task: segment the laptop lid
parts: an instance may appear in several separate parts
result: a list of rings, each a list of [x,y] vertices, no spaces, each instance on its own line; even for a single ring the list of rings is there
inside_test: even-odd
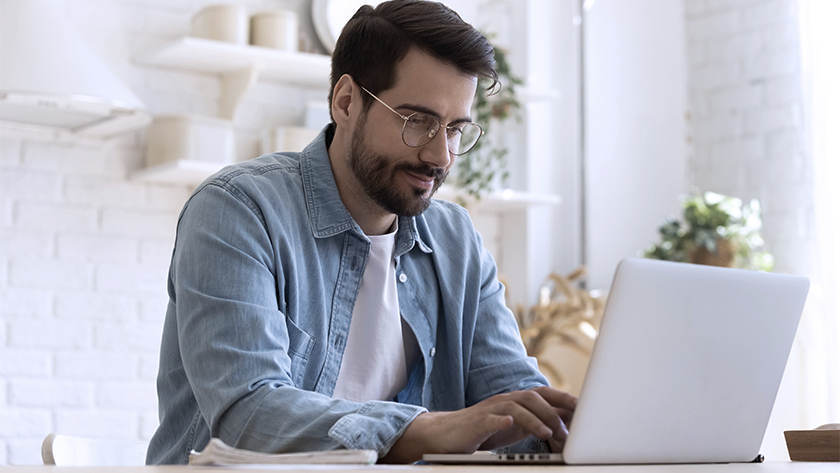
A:
[[[618,265],[563,456],[566,464],[749,462],[757,457],[809,288],[809,280],[803,277],[635,258],[627,258]]]

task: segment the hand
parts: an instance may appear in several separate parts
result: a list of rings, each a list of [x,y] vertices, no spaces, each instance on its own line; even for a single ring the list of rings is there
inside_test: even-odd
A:
[[[566,426],[571,420],[577,400],[573,395],[545,386],[529,390],[500,394],[489,398],[473,406],[455,412],[430,412],[422,414],[413,421],[384,458],[382,462],[405,463],[418,461],[424,453],[471,453],[479,449],[494,449],[519,442],[531,435],[550,442],[553,452],[561,448],[568,432]]]
[[[530,425],[539,429],[549,428],[551,432],[546,436],[525,428],[525,426],[516,421],[510,429],[498,432],[487,439],[478,449],[483,450],[490,450],[520,442],[530,435],[534,435],[542,440],[548,440],[552,452],[561,452],[568,434],[568,426],[571,422],[577,402],[577,398],[569,394],[544,385],[526,392],[535,392],[541,396],[543,402],[537,406],[540,410],[539,418],[544,425],[532,424]],[[537,411],[532,412],[536,415]]]

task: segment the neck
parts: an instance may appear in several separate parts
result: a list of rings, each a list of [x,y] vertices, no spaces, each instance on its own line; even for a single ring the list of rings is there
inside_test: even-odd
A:
[[[393,226],[397,216],[393,214],[388,214],[382,218],[371,218],[365,219],[363,214],[362,220],[354,215],[351,210],[351,214],[366,235],[383,235],[390,232]]]

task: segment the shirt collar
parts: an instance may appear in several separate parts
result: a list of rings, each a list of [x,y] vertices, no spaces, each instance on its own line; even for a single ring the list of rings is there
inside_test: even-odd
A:
[[[317,238],[326,238],[350,230],[364,236],[363,232],[344,205],[340,197],[330,163],[328,152],[328,144],[332,141],[335,131],[334,124],[328,124],[312,142],[303,149],[300,159],[303,187],[313,235]],[[398,229],[396,237],[395,256],[399,256],[411,250],[416,241],[422,252],[431,253],[431,248],[420,238],[415,217],[399,217]]]

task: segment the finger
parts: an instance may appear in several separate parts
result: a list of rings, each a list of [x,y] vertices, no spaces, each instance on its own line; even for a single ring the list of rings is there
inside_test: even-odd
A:
[[[560,420],[558,416],[552,412],[548,416],[548,423],[535,414],[531,408],[525,406],[522,402],[533,403],[529,396],[511,396],[508,400],[496,403],[493,407],[494,414],[505,415],[512,417],[514,424],[526,432],[541,439],[547,439],[551,437],[555,429],[560,427]]]
[[[552,434],[565,427],[555,408],[544,399],[539,392],[531,390],[525,391],[509,393],[512,399],[514,399],[534,415],[551,430]]]
[[[570,426],[574,415],[574,412],[561,408],[555,408],[555,411],[563,421],[566,426]]]
[[[566,423],[561,419],[561,425],[560,429],[555,430],[552,438],[560,441],[564,441],[568,436],[569,432]]]
[[[494,433],[511,428],[516,423],[513,417],[509,415],[503,415],[489,414],[484,418],[483,427],[485,433]]]
[[[548,386],[543,386],[532,389],[538,393],[550,404],[555,407],[565,409],[571,412],[574,412],[578,401],[577,397],[563,391],[558,390]]]
[[[565,439],[561,440],[556,440],[552,438],[548,440],[549,446],[552,453],[562,453],[563,449],[565,445]]]

